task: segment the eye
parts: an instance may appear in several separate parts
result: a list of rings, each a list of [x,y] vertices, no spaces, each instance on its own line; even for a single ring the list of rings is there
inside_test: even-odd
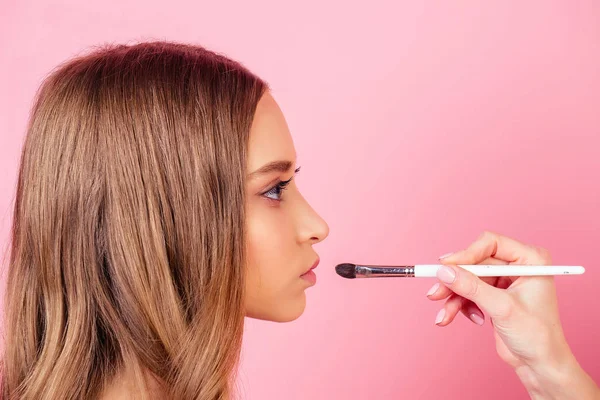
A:
[[[281,201],[281,199],[283,192],[287,187],[293,179],[293,177],[286,181],[280,181],[273,187],[267,191],[262,194],[265,197],[271,200],[276,201]],[[300,167],[295,170],[295,174],[299,173]]]
[[[263,194],[263,196],[267,197],[269,199],[276,201],[281,201],[281,197],[284,191],[292,180],[293,178],[292,179],[285,181],[281,181],[279,182],[273,187]]]

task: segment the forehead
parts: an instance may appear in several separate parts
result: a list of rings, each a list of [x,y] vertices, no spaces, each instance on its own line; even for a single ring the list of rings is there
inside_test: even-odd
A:
[[[248,155],[248,170],[251,172],[256,170],[265,164],[274,161],[288,161],[295,162],[296,155],[292,138],[284,116],[278,105],[270,93],[266,92],[258,103],[250,133]]]

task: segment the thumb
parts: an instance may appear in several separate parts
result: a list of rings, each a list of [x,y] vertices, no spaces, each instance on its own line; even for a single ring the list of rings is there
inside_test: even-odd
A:
[[[475,303],[492,318],[507,318],[513,307],[513,300],[511,296],[503,290],[492,286],[483,281],[469,271],[454,265],[444,265],[437,270],[437,278],[455,293]]]

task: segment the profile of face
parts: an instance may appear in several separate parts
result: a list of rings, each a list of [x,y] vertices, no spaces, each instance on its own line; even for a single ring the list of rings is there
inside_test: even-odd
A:
[[[328,237],[329,228],[325,221],[314,211],[300,193],[293,179],[297,170],[295,149],[290,132],[282,112],[271,94],[267,92],[258,103],[251,129],[248,148],[246,221],[247,227],[247,263],[245,309],[247,317],[286,323],[297,318],[303,313],[306,301],[305,290],[315,284],[315,276],[311,269],[315,267],[319,259],[312,246]]]

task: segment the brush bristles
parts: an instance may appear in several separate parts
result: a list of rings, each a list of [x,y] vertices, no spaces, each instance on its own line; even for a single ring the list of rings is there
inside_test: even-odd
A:
[[[348,263],[344,263],[336,266],[336,273],[341,276],[345,278],[352,279],[356,278],[356,272],[355,267],[357,267],[353,264]]]

